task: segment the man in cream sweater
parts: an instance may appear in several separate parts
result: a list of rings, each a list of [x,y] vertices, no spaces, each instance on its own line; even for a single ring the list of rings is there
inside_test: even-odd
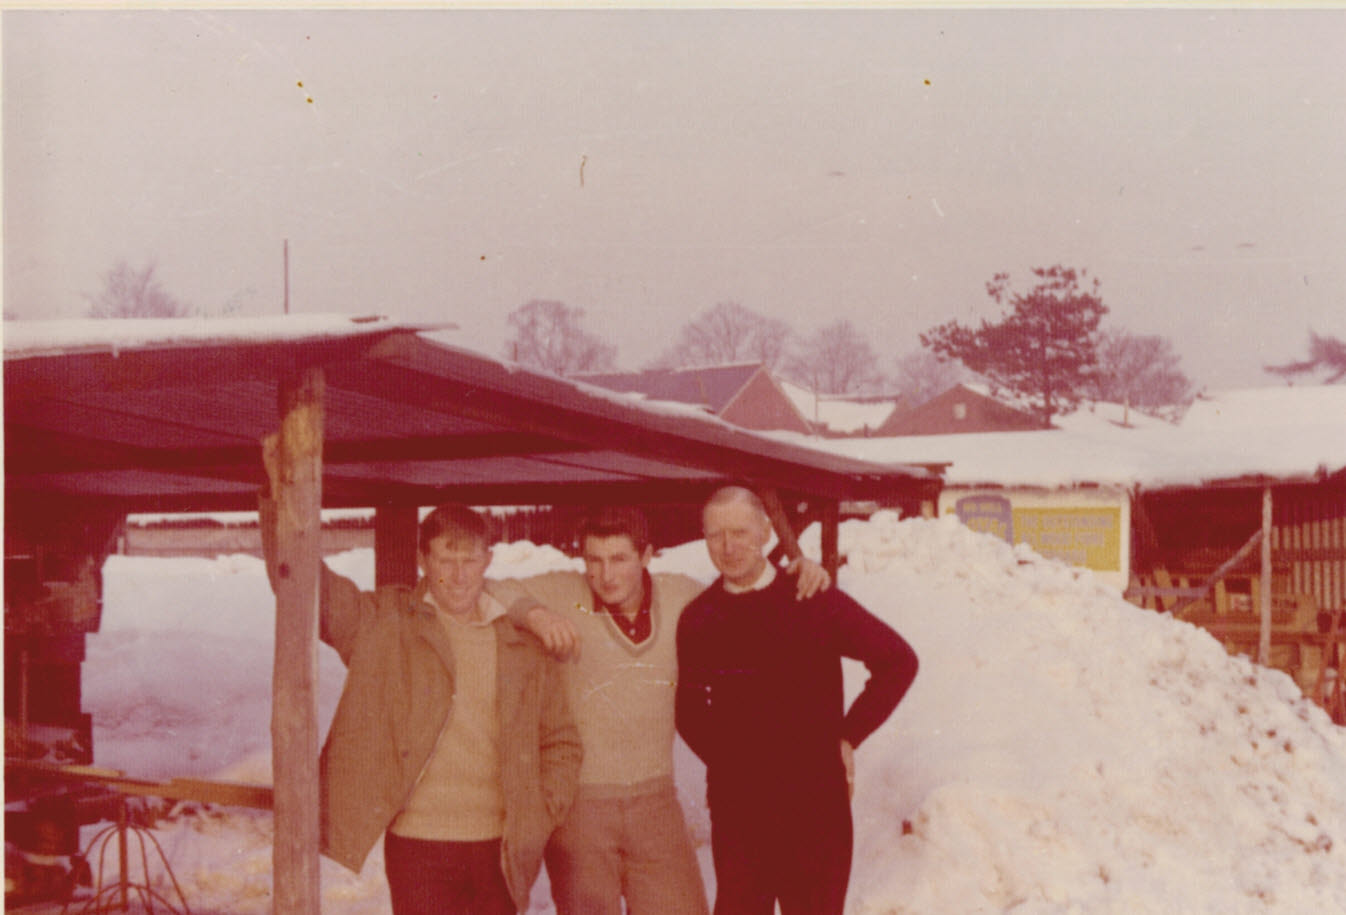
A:
[[[676,631],[683,609],[704,587],[702,583],[683,575],[648,572],[653,553],[647,518],[637,508],[602,508],[585,520],[578,533],[586,572],[553,572],[524,580],[492,582],[489,589],[557,655],[568,658],[563,675],[584,750],[577,801],[547,846],[545,861],[559,915],[620,915],[624,898],[630,915],[704,915],[708,910],[704,884],[675,790],[673,776],[674,710],[677,678]],[[810,594],[831,583],[819,565],[805,561],[800,570],[800,592]]]

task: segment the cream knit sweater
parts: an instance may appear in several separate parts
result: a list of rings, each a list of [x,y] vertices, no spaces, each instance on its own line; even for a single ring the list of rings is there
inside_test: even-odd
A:
[[[492,581],[487,588],[506,605],[516,622],[522,623],[527,609],[537,602],[572,621],[580,636],[580,657],[562,664],[570,702],[585,752],[579,778],[582,789],[605,789],[618,793],[647,781],[672,777],[675,728],[674,705],[677,675],[676,628],[683,609],[705,586],[686,575],[652,574],[651,638],[634,646],[605,612],[594,610],[594,599],[582,572],[555,572],[520,580]]]

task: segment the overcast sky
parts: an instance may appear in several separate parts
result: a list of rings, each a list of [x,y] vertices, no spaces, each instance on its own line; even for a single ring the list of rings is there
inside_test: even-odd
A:
[[[620,365],[636,369],[659,354],[693,314],[727,300],[785,319],[801,333],[849,317],[886,361],[919,348],[918,333],[944,321],[998,317],[984,283],[1006,270],[1026,289],[1032,267],[1063,263],[1099,277],[1110,325],[1171,338],[1189,376],[1209,389],[1278,383],[1260,366],[1303,356],[1309,330],[1346,337],[1346,8],[1322,9],[1014,9],[241,11],[4,12],[3,19],[4,309],[8,317],[80,316],[115,261],[156,265],[165,288],[203,314],[279,314],[283,300],[283,242],[289,239],[291,311],[372,314],[460,324],[468,346],[501,355],[510,311],[531,299],[556,299],[585,310],[587,329],[616,344]]]

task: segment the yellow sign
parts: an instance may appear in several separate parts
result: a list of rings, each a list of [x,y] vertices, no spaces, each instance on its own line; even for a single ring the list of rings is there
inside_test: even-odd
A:
[[[1013,541],[1027,543],[1042,555],[1099,571],[1121,571],[1121,510],[1115,507],[1073,508],[1035,508],[1013,507]]]

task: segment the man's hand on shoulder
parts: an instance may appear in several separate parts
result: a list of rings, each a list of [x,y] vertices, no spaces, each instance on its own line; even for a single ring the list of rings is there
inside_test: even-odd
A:
[[[787,568],[789,574],[797,576],[796,600],[804,600],[829,589],[832,583],[831,577],[824,567],[810,559],[800,556],[793,560]]]
[[[572,623],[564,617],[539,604],[528,610],[524,617],[525,626],[537,636],[549,653],[560,660],[577,659],[580,652],[580,643],[578,634]]]

